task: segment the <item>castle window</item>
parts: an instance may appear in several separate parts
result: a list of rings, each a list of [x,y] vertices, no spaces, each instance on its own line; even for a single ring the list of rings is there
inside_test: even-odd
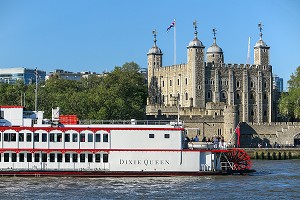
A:
[[[164,87],[164,81],[162,81],[162,87]]]
[[[188,93],[185,93],[185,99],[188,100]]]
[[[170,94],[170,98],[172,98],[172,94]]]
[[[264,112],[264,116],[267,116],[267,111],[265,110]]]
[[[222,92],[222,98],[225,99],[226,99],[226,95],[225,92]]]
[[[236,87],[240,87],[240,81],[237,81],[236,83]]]
[[[254,83],[255,82],[251,81],[250,86],[252,89],[254,87]]]
[[[236,99],[240,99],[240,96],[238,92],[236,95]]]
[[[251,116],[254,116],[254,112],[255,111],[251,110]]]
[[[165,97],[166,96],[162,95],[162,102],[165,102]]]
[[[264,99],[266,100],[267,99],[267,95],[265,93],[264,95]]]
[[[210,99],[211,99],[211,91],[208,91],[207,94],[207,98]]]
[[[185,80],[186,86],[188,83],[188,78],[186,78]]]
[[[267,83],[265,81],[264,83],[264,87],[266,88],[267,87]]]
[[[155,67],[155,62],[153,64]]]
[[[212,57],[214,57],[214,54],[212,54]]]
[[[178,85],[180,85],[180,79],[177,80]]]
[[[172,80],[170,80],[170,86],[172,86]]]
[[[250,99],[252,100],[254,98],[252,93],[251,95],[250,93]]]

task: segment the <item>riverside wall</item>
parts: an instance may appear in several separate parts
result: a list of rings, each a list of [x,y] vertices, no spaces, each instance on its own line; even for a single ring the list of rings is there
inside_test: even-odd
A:
[[[277,160],[296,159],[300,159],[300,148],[244,148],[244,149],[251,158],[252,159],[271,160]]]

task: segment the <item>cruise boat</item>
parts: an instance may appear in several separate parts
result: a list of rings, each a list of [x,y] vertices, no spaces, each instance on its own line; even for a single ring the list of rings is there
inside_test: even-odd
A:
[[[144,122],[140,125],[135,119],[128,124],[81,124],[73,118],[70,122],[64,118],[64,124],[59,123],[59,108],[52,110],[52,120],[44,120],[42,111],[27,111],[21,106],[0,106],[1,117],[0,122],[0,175],[5,176],[80,176],[93,177],[122,176],[194,176],[211,175],[242,174],[252,172],[250,157],[241,149],[227,149],[225,145],[221,147],[217,144],[198,142],[191,142],[187,140],[186,130],[179,123],[157,124],[151,124]]]

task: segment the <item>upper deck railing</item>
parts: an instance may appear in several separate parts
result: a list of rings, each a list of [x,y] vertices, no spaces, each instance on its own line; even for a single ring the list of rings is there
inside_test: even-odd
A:
[[[139,125],[174,125],[174,126],[178,124],[177,122],[169,120],[137,120],[133,119],[131,120],[79,120],[79,124],[83,125],[94,124],[121,124],[126,125],[124,124]],[[179,123],[180,127],[182,124],[181,120]]]

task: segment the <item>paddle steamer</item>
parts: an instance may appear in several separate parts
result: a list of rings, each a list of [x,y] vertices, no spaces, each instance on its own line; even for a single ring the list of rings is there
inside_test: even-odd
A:
[[[188,141],[185,128],[177,123],[161,124],[151,124],[145,121],[141,124],[134,120],[127,124],[82,124],[72,116],[68,122],[66,116],[63,120],[59,116],[59,109],[52,109],[52,120],[44,120],[42,111],[27,111],[21,106],[0,106],[1,117],[0,122],[0,175],[23,176],[86,176],[95,177],[118,176],[192,176],[248,173],[252,171],[250,157],[241,149],[227,148],[225,143],[221,145],[212,143]]]

